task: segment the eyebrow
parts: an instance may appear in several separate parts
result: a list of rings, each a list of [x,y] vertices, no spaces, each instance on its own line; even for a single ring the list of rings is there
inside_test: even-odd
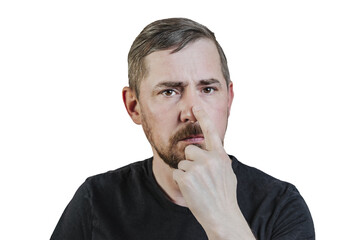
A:
[[[158,83],[155,87],[155,89],[160,88],[165,88],[163,87],[170,88],[175,88],[184,87],[188,85],[186,82],[186,84],[183,82],[177,82],[169,81],[166,81]]]
[[[208,79],[206,79],[200,80],[198,84],[197,84],[198,86],[202,85],[206,85],[217,84],[221,86],[221,84],[219,80],[212,78]]]
[[[162,82],[161,82],[156,85],[155,84],[155,89],[167,87],[165,88],[183,88],[187,86],[189,84],[184,82],[179,81],[173,82],[175,81],[164,81]],[[216,79],[212,78],[208,79],[204,79],[200,80],[197,84],[197,86],[204,86],[208,85],[215,84],[221,85],[220,81]]]

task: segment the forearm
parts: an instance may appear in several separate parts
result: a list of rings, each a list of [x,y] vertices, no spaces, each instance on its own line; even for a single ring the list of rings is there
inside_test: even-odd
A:
[[[217,223],[205,225],[204,223],[203,227],[207,235],[209,240],[254,240],[256,239],[253,234],[246,220],[238,207],[229,213],[226,217],[219,217]]]

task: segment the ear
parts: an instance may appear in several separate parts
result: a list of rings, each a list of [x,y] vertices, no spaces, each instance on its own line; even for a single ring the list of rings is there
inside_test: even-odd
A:
[[[230,81],[228,88],[228,117],[230,114],[230,112],[234,96],[233,87],[233,83]]]
[[[127,111],[129,115],[132,119],[134,123],[138,124],[142,124],[141,123],[140,104],[136,96],[135,91],[128,87],[124,87],[122,93],[123,101]]]

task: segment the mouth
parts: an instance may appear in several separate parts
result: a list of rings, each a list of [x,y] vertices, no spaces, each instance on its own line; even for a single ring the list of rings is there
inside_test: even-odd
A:
[[[202,135],[191,135],[181,140],[181,141],[191,144],[198,144],[203,142],[204,140],[204,136]]]

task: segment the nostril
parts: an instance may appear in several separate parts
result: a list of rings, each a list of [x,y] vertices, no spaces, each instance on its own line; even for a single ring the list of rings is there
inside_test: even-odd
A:
[[[195,117],[194,116],[191,111],[182,111],[180,114],[180,121],[182,122],[186,122],[195,123],[196,121]]]

